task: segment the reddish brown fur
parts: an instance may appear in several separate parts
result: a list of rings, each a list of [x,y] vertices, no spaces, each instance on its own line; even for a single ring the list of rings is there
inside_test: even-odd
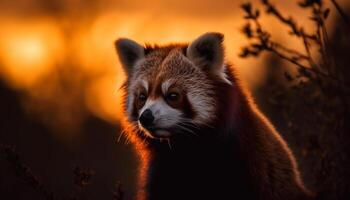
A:
[[[249,94],[240,83],[234,70],[228,64],[226,74],[232,85],[225,84],[215,76],[195,72],[201,69],[189,68],[192,72],[183,72],[181,67],[175,68],[173,66],[185,64],[178,59],[180,55],[184,55],[184,50],[188,45],[171,45],[162,47],[146,47],[146,59],[142,66],[136,70],[134,74],[146,76],[149,81],[151,90],[150,95],[153,99],[160,94],[156,88],[165,78],[170,77],[196,74],[196,80],[206,81],[202,84],[206,90],[210,90],[215,101],[217,117],[209,124],[214,128],[201,127],[202,135],[198,138],[174,138],[174,149],[170,149],[167,144],[147,137],[142,134],[134,133],[139,131],[132,121],[125,119],[123,123],[127,130],[128,137],[135,145],[141,159],[139,178],[139,185],[138,200],[147,199],[238,199],[291,200],[312,199],[312,195],[305,187],[300,177],[296,161],[289,147],[266,117],[260,112]],[[163,65],[167,60],[176,63],[175,65]],[[133,79],[129,77],[125,87],[127,89]],[[186,187],[192,187],[191,191]]]

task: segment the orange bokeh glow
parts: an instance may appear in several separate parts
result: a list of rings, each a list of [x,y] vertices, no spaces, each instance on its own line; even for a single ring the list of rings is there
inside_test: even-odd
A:
[[[53,108],[75,106],[79,102],[88,111],[101,119],[114,123],[122,118],[122,94],[118,90],[125,79],[125,75],[118,61],[113,44],[116,39],[120,37],[130,38],[142,44],[146,42],[161,44],[172,42],[189,42],[205,32],[214,31],[225,34],[226,57],[234,64],[243,79],[251,89],[264,82],[266,71],[264,57],[257,59],[240,59],[238,55],[242,46],[248,42],[241,32],[241,28],[244,22],[239,6],[243,1],[236,1],[221,0],[214,2],[205,0],[200,2],[183,0],[173,1],[169,4],[156,0],[154,4],[135,1],[116,2],[107,0],[100,0],[99,9],[95,8],[96,4],[86,5],[77,1],[62,4],[62,9],[55,12],[41,10],[40,1],[29,0],[30,8],[34,10],[39,10],[35,15],[28,17],[19,16],[18,12],[0,13],[0,75],[11,87],[27,92],[30,97],[45,103],[52,101]],[[304,45],[289,37],[287,28],[273,18],[263,16],[262,23],[267,26],[277,41],[281,41],[287,46],[300,50]],[[304,27],[312,27],[307,13],[299,8],[294,1],[284,1],[285,5],[277,4],[289,14],[294,14],[298,21],[304,22]],[[329,23],[334,19],[334,15],[331,11]],[[15,4],[11,9],[22,9]],[[49,98],[42,94],[50,94],[54,98]],[[65,76],[63,85],[61,76]],[[81,113],[71,113],[76,116]],[[0,11],[6,10],[0,7]],[[64,97],[66,101],[59,99]]]
[[[51,22],[46,22],[42,20],[34,20],[29,23],[17,24],[15,25],[11,22],[1,26],[7,26],[6,31],[0,32],[0,47],[2,67],[1,72],[8,81],[16,88],[28,88],[32,85],[39,79],[50,71],[55,63],[62,54],[63,53],[62,38],[59,29]]]
[[[122,84],[116,84],[116,80],[112,78],[108,77],[103,77],[93,83],[88,87],[88,91],[86,94],[86,103],[89,110],[99,117],[108,121],[114,123],[121,118],[122,110],[122,92],[116,86]]]

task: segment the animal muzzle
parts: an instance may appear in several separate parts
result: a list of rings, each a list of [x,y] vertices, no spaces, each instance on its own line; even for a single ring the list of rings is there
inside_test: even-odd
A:
[[[139,121],[142,126],[147,129],[151,127],[152,125],[153,127],[154,117],[151,110],[150,109],[146,109],[141,115],[139,118]]]

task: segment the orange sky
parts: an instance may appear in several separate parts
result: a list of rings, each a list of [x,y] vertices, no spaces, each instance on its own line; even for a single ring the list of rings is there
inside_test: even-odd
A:
[[[221,0],[212,1],[208,0],[175,0],[163,1],[159,0],[147,1],[125,0],[118,1],[110,0],[91,1],[73,0],[60,1],[30,0],[0,1],[0,57],[0,76],[8,82],[10,86],[25,93],[28,100],[34,100],[30,110],[36,110],[35,103],[53,104],[46,109],[61,108],[60,112],[64,113],[59,120],[68,122],[80,117],[73,117],[85,112],[73,113],[71,108],[78,106],[85,108],[97,116],[113,123],[117,123],[120,112],[120,94],[117,89],[124,79],[113,45],[114,40],[121,36],[131,38],[141,43],[147,42],[164,44],[168,42],[189,42],[204,32],[213,31],[225,33],[225,44],[227,48],[227,58],[236,65],[244,80],[252,88],[264,81],[264,58],[256,59],[242,59],[238,57],[241,47],[248,42],[239,31],[244,22],[239,6],[243,1]],[[288,35],[288,29],[281,27],[277,21],[270,17],[264,17],[263,22],[270,30],[275,38],[287,45],[297,49],[302,47],[297,40],[290,39]],[[294,15],[305,23],[306,27],[310,24],[307,19],[308,13],[297,8],[296,1],[292,0],[274,1],[285,12]],[[60,76],[64,76],[70,88],[62,87]],[[341,5],[345,5],[346,0],[339,1]],[[39,110],[45,114],[46,110]],[[67,117],[69,112],[72,117]],[[331,19],[335,16],[333,12]]]

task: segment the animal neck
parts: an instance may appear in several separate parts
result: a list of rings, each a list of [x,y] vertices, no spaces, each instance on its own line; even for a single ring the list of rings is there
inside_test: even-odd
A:
[[[144,176],[142,179],[143,197],[147,199],[183,199],[184,196],[187,199],[206,199],[209,197],[222,199],[227,197],[227,191],[237,190],[236,193],[239,193],[248,189],[247,173],[245,173],[245,167],[239,152],[239,146],[234,138],[228,138],[224,139],[214,136],[218,133],[213,131],[211,136],[205,135],[200,137],[184,138],[175,138],[171,143],[171,147],[165,142],[160,143],[152,149],[149,149],[150,153],[145,165],[140,174]],[[228,183],[227,185],[221,183]],[[220,198],[221,194],[223,198]]]

